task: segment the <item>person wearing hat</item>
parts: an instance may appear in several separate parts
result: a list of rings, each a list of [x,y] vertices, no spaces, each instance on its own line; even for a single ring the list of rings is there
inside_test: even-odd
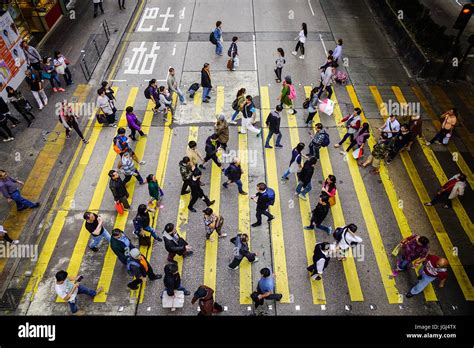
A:
[[[443,288],[445,284],[448,275],[447,270],[449,263],[446,258],[439,257],[435,255],[428,255],[426,259],[422,268],[419,273],[418,279],[419,281],[406,295],[407,298],[410,298],[420,293],[432,282],[436,279],[440,280],[439,284],[439,288]]]
[[[121,229],[115,228],[112,232],[112,237],[110,240],[110,246],[112,250],[116,255],[120,261],[123,265],[127,265],[127,261],[129,256],[130,250],[135,248],[135,247],[130,240]]]
[[[224,170],[224,174],[228,179],[223,185],[224,188],[228,188],[228,185],[232,183],[236,183],[237,186],[240,194],[244,195],[248,195],[248,193],[243,190],[243,185],[241,180],[241,176],[243,173],[243,171],[240,164],[240,159],[237,157],[235,157],[230,165]]]
[[[14,245],[19,244],[19,240],[12,240],[5,229],[4,229],[3,225],[0,225],[0,236],[4,241]]]
[[[214,290],[206,285],[200,285],[194,294],[190,304],[195,304],[196,301],[199,301],[199,306],[200,310],[197,316],[211,316],[216,313],[220,313],[224,310],[221,305],[214,301],[213,294],[214,296]]]
[[[326,242],[317,243],[314,250],[313,255],[313,264],[307,267],[307,270],[312,273],[311,279],[315,280],[321,280],[321,276],[323,272],[327,267],[330,259],[329,252],[330,254],[330,243]]]
[[[137,290],[139,285],[146,281],[147,276],[152,281],[162,278],[162,275],[154,273],[152,267],[146,259],[141,253],[139,249],[135,248],[130,250],[130,255],[127,261],[127,269],[130,275],[133,275],[135,279],[128,283],[128,287],[133,290]]]
[[[227,151],[227,144],[229,140],[229,126],[225,118],[225,114],[220,114],[214,127],[215,135],[216,133],[218,137],[217,141],[218,147],[220,147],[225,151]]]
[[[196,202],[200,198],[205,202],[208,207],[215,203],[215,200],[211,201],[209,199],[204,193],[201,187],[200,180],[201,174],[202,174],[200,170],[199,169],[195,169],[193,173],[192,178],[190,182],[191,194],[191,198],[189,203],[188,208],[191,212],[197,212],[197,210],[193,207]]]
[[[181,284],[181,280],[177,263],[168,263],[164,268],[165,275],[164,278],[164,282],[165,290],[168,296],[175,296],[174,290],[183,291],[185,296],[191,295],[190,291],[186,290]]]
[[[111,169],[108,174],[109,178],[110,176],[109,187],[114,197],[115,203],[119,202],[123,204],[124,209],[129,209],[130,207],[128,200],[129,194],[126,188],[124,181],[120,177],[117,171]]]
[[[5,198],[6,198],[9,203],[15,201],[17,207],[17,211],[21,211],[30,208],[36,208],[40,206],[39,202],[34,203],[21,196],[20,192],[17,185],[24,185],[24,182],[14,179],[8,175],[5,170],[0,170],[0,191]]]
[[[183,238],[181,238],[177,232],[173,223],[166,224],[163,234],[165,248],[168,253],[167,261],[171,263],[171,262],[176,262],[173,258],[177,255],[184,257],[189,256],[193,254],[192,248],[188,244]]]

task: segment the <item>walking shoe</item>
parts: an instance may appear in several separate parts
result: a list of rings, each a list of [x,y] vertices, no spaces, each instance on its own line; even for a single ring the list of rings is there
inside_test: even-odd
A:
[[[257,227],[261,225],[261,223],[254,223],[250,225],[253,227]]]
[[[227,189],[228,188],[228,184],[226,183],[225,182],[222,186]]]
[[[160,274],[155,274],[154,276],[149,278],[151,281],[157,280],[162,278],[162,275]]]
[[[257,257],[255,257],[254,261],[250,263],[255,263],[259,261],[259,258]]]
[[[334,144],[334,146],[335,148],[339,148],[341,146],[338,144]]]
[[[228,122],[230,124],[235,125],[238,123],[236,121],[232,121],[232,120]]]
[[[259,134],[258,132],[256,136],[258,137],[263,133],[263,129],[260,129]]]
[[[327,232],[329,236],[331,235],[333,231],[332,227],[329,227],[329,231]]]
[[[273,215],[269,218],[268,218],[267,222],[269,222],[275,219],[275,218]]]
[[[186,290],[185,289],[184,294],[185,296],[189,296],[191,294],[190,291]]]
[[[142,161],[144,160],[140,161],[139,162],[140,165],[145,165],[146,163],[146,161]]]
[[[265,149],[266,148],[272,149],[273,147],[269,145],[265,145]]]
[[[300,59],[304,60],[302,59],[304,59],[304,55],[300,55],[299,58]]]
[[[342,155],[346,155],[348,153],[344,151],[342,151],[338,152]]]
[[[394,277],[398,276],[399,272],[395,269],[393,271],[392,269],[392,274]]]
[[[444,205],[443,208],[445,209],[449,209],[450,208],[449,205]]]
[[[90,142],[86,139],[84,139],[82,140],[84,144],[88,144]]]
[[[422,278],[421,274],[420,276],[419,274],[417,277],[418,280],[421,280]]]
[[[71,135],[70,137],[70,134],[67,134],[66,137],[66,139],[70,139]]]
[[[85,315],[85,311],[83,310],[79,310],[74,313],[72,313],[72,315],[77,316],[81,316]]]
[[[391,158],[390,160],[389,158],[386,162],[387,164],[391,164],[392,162]]]
[[[434,205],[430,202],[428,202],[423,204],[426,206],[432,206]]]
[[[318,274],[316,274],[310,277],[312,278],[310,279],[315,280],[321,280],[321,276]]]
[[[207,99],[211,99],[211,96],[207,95],[209,96],[206,96]]]
[[[189,194],[191,191],[190,190],[186,190],[183,194],[182,192],[181,195]]]
[[[411,292],[408,292],[406,295],[407,298],[410,298],[414,296]]]
[[[195,213],[198,211],[194,208],[188,208],[191,212]]]
[[[223,233],[217,237],[222,238],[228,237],[227,236],[227,234],[225,233]]]
[[[291,54],[296,56],[297,54],[297,52],[296,51],[292,51]]]
[[[229,266],[227,267],[232,270],[236,270],[239,269],[239,266],[237,266],[234,268],[233,268]]]
[[[100,250],[96,247],[91,247],[93,248],[89,248],[94,252],[98,252]]]
[[[41,203],[37,202],[30,208],[37,208],[41,205],[39,204]]]
[[[43,110],[44,106],[42,106],[40,107],[39,108],[40,111]]]
[[[283,148],[283,145],[279,144],[275,145],[276,148]]]
[[[201,164],[199,164],[198,167],[203,170],[204,170],[207,168]]]
[[[431,146],[431,143],[427,141],[425,144],[427,146]]]
[[[210,206],[214,204],[215,202],[215,200],[213,200],[209,202],[208,206]]]
[[[109,127],[116,128],[117,126],[117,124],[113,123],[115,124],[110,124]]]
[[[19,240],[14,240],[13,239],[12,244],[16,245],[19,244]]]
[[[14,140],[16,138],[10,137],[6,139],[3,139],[3,142],[9,142]]]
[[[203,103],[209,103],[209,101],[210,100],[206,99],[201,102]]]
[[[60,87],[58,87],[59,92],[60,91],[63,92],[66,90],[64,88]]]
[[[248,193],[244,191],[240,192],[239,193],[239,194],[244,195],[248,195]]]
[[[183,256],[189,257],[187,256],[192,256],[194,252],[192,251],[187,251],[185,255]],[[175,263],[177,263],[176,260]]]
[[[58,89],[54,87],[53,88],[53,92],[58,92]]]
[[[156,241],[161,242],[164,240],[160,237],[158,235],[155,239]]]
[[[307,200],[309,199],[304,195],[300,194],[298,195],[300,199]]]
[[[314,226],[305,226],[304,229],[307,230],[314,230]]]

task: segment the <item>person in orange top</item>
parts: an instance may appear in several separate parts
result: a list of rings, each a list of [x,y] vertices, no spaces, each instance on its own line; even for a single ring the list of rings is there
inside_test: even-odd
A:
[[[440,131],[428,142],[426,142],[426,145],[429,146],[436,142],[442,142],[445,137],[446,137],[450,138],[457,122],[457,111],[454,107],[446,112],[442,115],[441,114],[441,119],[444,119]]]

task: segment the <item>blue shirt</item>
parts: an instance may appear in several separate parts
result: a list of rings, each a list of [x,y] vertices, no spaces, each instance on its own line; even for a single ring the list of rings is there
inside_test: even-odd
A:
[[[219,41],[221,38],[222,33],[221,29],[217,28],[214,31],[214,35],[217,41]]]
[[[270,277],[265,277],[260,279],[258,283],[258,285],[262,293],[273,292],[275,287],[275,283],[274,279],[272,275],[268,276]]]

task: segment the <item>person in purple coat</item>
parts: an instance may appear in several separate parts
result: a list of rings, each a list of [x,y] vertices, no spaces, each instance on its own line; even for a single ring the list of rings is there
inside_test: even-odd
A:
[[[138,140],[135,137],[137,130],[141,137],[142,136],[146,136],[146,134],[142,131],[141,127],[141,123],[133,112],[133,107],[129,105],[126,109],[126,114],[127,124],[131,131],[130,138],[134,141]]]

